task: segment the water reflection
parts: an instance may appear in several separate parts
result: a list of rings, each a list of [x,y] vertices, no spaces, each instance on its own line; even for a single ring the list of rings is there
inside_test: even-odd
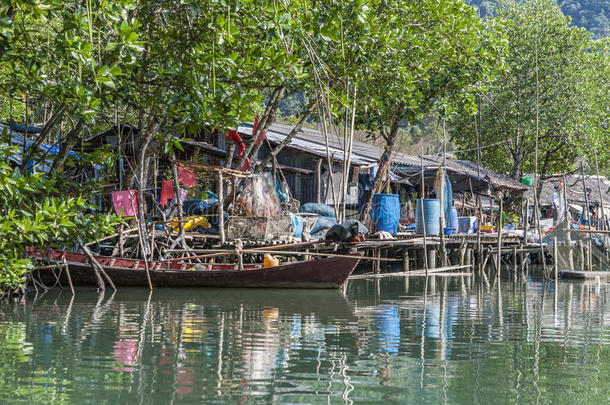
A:
[[[605,377],[610,370],[608,343],[609,322],[605,316],[608,305],[608,284],[541,283],[534,280],[478,281],[460,277],[446,278],[437,277],[350,282],[344,295],[336,291],[220,290],[165,290],[121,289],[114,295],[98,296],[93,290],[79,290],[74,298],[65,291],[53,291],[37,299],[3,305],[0,314],[0,353],[6,365],[0,370],[0,401],[32,402],[138,402],[149,403],[281,401],[311,403],[339,403],[391,401],[463,403],[561,401],[606,401],[610,387]]]

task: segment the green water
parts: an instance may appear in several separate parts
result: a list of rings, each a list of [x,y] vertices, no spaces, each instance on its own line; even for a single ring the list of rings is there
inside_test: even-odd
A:
[[[156,289],[151,296],[146,289],[121,289],[114,295],[97,296],[93,290],[79,290],[73,299],[67,289],[0,306],[0,403],[106,403],[110,404],[233,403],[467,403],[585,403],[604,404],[610,402],[610,322],[607,318],[609,286],[605,284],[547,283],[519,280],[488,284],[467,279],[437,277],[426,282],[422,279],[384,279],[380,281],[351,281],[344,295],[338,291],[222,290]]]

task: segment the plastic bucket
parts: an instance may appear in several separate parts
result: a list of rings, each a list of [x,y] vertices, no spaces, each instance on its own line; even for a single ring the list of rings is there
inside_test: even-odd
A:
[[[423,199],[423,214],[425,221],[425,225],[426,235],[438,235],[440,230],[440,200],[436,199]],[[416,200],[416,234],[424,234],[424,221],[422,221],[422,208],[421,199]]]
[[[384,194],[378,193],[373,196],[371,215],[375,232],[376,231],[384,231],[392,234],[396,234],[400,216],[400,204],[399,195],[395,194]]]

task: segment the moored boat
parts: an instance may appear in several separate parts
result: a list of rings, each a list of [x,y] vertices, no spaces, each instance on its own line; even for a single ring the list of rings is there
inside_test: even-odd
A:
[[[122,286],[148,286],[146,271],[147,265],[152,285],[156,287],[211,287],[234,288],[317,288],[329,289],[341,287],[357,266],[361,257],[358,253],[354,255],[335,257],[320,257],[310,260],[291,262],[272,267],[266,267],[256,264],[245,264],[243,270],[238,270],[234,264],[215,264],[211,263],[201,264],[178,263],[169,261],[149,261],[103,256],[94,256],[117,287]],[[62,263],[64,256],[68,267],[73,285],[97,285],[97,279],[86,255],[55,250],[32,253],[33,258],[46,258],[53,262]],[[57,272],[46,268],[41,270],[34,270],[35,277],[46,284],[57,282]],[[68,282],[66,271],[61,271],[59,281],[64,284]]]

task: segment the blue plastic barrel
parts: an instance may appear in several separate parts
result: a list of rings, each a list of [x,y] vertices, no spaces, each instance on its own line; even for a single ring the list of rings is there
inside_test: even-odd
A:
[[[458,214],[457,210],[455,206],[452,206],[451,213],[451,223],[447,226],[450,228],[456,233],[457,232],[459,223]]]
[[[386,194],[376,193],[373,197],[371,215],[373,221],[374,231],[384,231],[392,234],[396,234],[400,216],[400,204],[399,195],[395,194]]]
[[[440,230],[440,200],[436,199],[423,199],[423,211],[425,222],[426,235],[438,235]],[[422,218],[421,198],[416,201],[416,234],[424,234],[424,228]]]

